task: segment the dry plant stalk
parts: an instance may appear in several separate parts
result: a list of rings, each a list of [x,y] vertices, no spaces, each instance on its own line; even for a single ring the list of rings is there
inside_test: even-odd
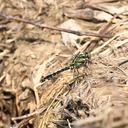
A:
[[[103,38],[109,38],[112,36],[110,35],[106,35],[99,33],[101,34],[99,34],[92,32],[84,32],[76,31],[68,29],[61,28],[53,27],[50,26],[37,23],[31,20],[30,22],[30,20],[17,17],[10,15],[5,15],[4,13],[0,13],[0,16],[8,20],[12,20],[22,22],[33,25],[42,29],[44,28],[52,30],[61,31],[74,34],[80,36],[91,36]]]

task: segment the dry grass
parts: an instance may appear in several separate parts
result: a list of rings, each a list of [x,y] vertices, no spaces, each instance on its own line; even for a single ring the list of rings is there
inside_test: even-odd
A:
[[[99,19],[94,15],[93,19],[86,21],[81,20],[74,16],[76,22],[81,26],[83,30],[87,29],[95,31],[99,34],[109,34],[113,37],[104,39],[89,36],[79,37],[79,47],[76,47],[70,43],[66,46],[62,43],[63,41],[60,32],[53,31],[46,29],[40,29],[35,26],[21,22],[13,21],[15,20],[9,21],[0,17],[0,86],[0,128],[7,128],[11,127],[18,128],[28,127],[41,128],[60,128],[64,127],[71,128],[88,128],[93,127],[97,128],[101,127],[106,128],[124,128],[128,126],[128,64],[127,60],[128,60],[127,17],[127,13],[122,13],[120,12],[118,16],[112,19],[110,23],[108,19],[103,20]],[[0,12],[29,19],[35,22],[52,26],[58,26],[70,17],[64,16],[64,8],[77,9],[80,3],[75,0],[46,0],[22,0],[18,1],[14,0],[0,0]],[[78,69],[78,71],[74,70],[69,70],[59,74],[49,80],[47,80],[42,83],[40,81],[41,77],[53,72],[69,64],[72,56],[76,53],[82,52],[88,50],[91,54],[91,59],[92,63]],[[112,2],[109,15],[113,17],[111,13],[112,7],[121,6],[123,10],[128,4],[126,1],[115,2]],[[92,1],[88,2],[92,5],[96,3]],[[106,2],[101,6],[111,4]],[[101,9],[96,14],[104,11]],[[98,0],[97,2],[102,2]]]

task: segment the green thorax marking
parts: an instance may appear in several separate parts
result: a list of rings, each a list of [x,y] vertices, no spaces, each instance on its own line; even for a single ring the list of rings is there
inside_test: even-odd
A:
[[[91,58],[90,54],[88,53],[81,53],[77,55],[72,59],[72,63],[69,65],[74,68],[78,68],[85,65],[90,62]]]

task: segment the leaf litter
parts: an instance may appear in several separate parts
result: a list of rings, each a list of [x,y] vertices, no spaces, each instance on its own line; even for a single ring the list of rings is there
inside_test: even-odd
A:
[[[128,77],[128,44],[127,33],[128,23],[127,18],[128,14],[127,10],[128,2],[124,0],[78,0],[80,1],[72,0],[46,0],[19,0],[21,1],[11,0],[5,1],[1,0],[0,3],[0,84],[0,128],[21,128],[25,127],[30,128],[85,128],[93,127],[97,128],[101,127],[106,128],[122,128],[128,126]],[[80,57],[83,53],[87,53],[91,55],[90,62],[83,65],[83,61],[87,60],[84,56]],[[63,68],[71,64],[73,58],[77,59],[72,67],[67,70],[60,72]],[[41,81],[42,78],[46,78],[45,80]]]

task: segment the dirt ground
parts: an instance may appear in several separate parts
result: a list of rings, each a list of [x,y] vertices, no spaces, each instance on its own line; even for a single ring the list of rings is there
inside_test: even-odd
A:
[[[128,128],[128,38],[128,0],[0,0],[0,128]],[[63,67],[70,67],[69,70],[61,71]],[[83,58],[79,57],[84,54]]]

